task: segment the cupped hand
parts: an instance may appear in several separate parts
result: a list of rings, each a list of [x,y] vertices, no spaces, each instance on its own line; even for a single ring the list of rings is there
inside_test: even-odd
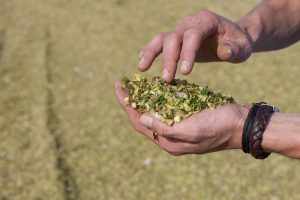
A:
[[[220,106],[213,110],[211,109],[206,109],[185,119],[179,123],[175,123],[173,126],[169,126],[156,119],[149,113],[141,114],[134,109],[125,105],[124,98],[130,95],[126,90],[121,87],[121,82],[117,81],[115,84],[115,92],[118,100],[121,106],[128,116],[134,128],[141,133],[154,142],[163,149],[173,155],[194,154],[200,154],[217,151],[228,149],[241,149],[241,137],[243,124],[249,107],[237,104],[228,104]],[[153,138],[153,131],[158,134],[157,138]]]
[[[204,10],[198,13],[185,16],[174,29],[168,32],[158,33],[141,51],[139,55],[139,62],[138,69],[141,71],[145,71],[149,69],[154,60],[159,54],[163,53],[163,68],[162,77],[165,81],[170,82],[174,79],[178,61],[181,61],[181,73],[185,75],[191,72],[195,61],[196,62],[225,61],[236,63],[244,61],[251,55],[253,47],[253,43],[249,34],[236,23],[232,22],[225,18],[207,10]]]

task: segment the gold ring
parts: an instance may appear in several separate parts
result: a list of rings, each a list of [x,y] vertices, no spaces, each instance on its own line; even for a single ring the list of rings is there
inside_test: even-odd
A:
[[[158,140],[158,134],[154,131],[152,131],[154,140]]]

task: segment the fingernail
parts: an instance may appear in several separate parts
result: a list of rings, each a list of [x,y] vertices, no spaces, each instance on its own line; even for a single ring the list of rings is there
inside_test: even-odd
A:
[[[140,118],[141,123],[145,126],[149,128],[152,128],[153,120],[153,118],[146,115],[142,115]]]
[[[184,60],[183,62],[182,60],[181,67],[181,71],[183,72],[187,72],[188,70],[188,62]]]
[[[163,70],[162,77],[165,81],[166,79],[167,81],[169,74],[168,70],[164,68]]]
[[[139,54],[139,59],[141,59],[144,53],[143,49]]]
[[[232,48],[231,47],[227,47],[227,50],[228,58],[231,58],[232,56]]]
[[[145,59],[146,58],[142,57],[139,62],[139,66],[140,66],[144,65],[145,61]]]

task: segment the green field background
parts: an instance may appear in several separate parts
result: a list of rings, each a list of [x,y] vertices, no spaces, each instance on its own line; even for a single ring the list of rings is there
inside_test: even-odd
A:
[[[188,200],[205,199],[214,200],[251,199],[290,200],[299,199],[300,166],[298,161],[274,154],[264,161],[258,161],[239,151],[229,151],[200,155],[193,155],[177,157],[170,156],[134,130],[115,99],[113,86],[115,81],[125,74],[131,77],[136,71],[138,52],[155,33],[170,30],[183,15],[206,8],[234,20],[248,12],[258,1],[187,0],[183,1],[165,0],[47,0],[0,0],[0,200],[65,200]],[[300,74],[299,57],[300,45],[296,44],[288,49],[264,54],[254,54],[247,62],[240,64],[217,63],[197,64],[190,76],[186,77],[189,81],[199,84],[205,84],[214,89],[219,89],[234,96],[238,102],[247,103],[264,100],[279,107],[284,112],[300,113]],[[160,73],[160,58],[146,74],[147,78]]]

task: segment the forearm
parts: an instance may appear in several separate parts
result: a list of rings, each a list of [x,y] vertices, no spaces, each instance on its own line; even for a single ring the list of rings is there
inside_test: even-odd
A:
[[[296,42],[300,39],[300,0],[266,0],[261,3],[253,10],[247,15],[239,20],[238,23],[244,30],[248,32],[253,41],[253,51],[256,52],[263,51],[267,51],[279,49],[286,47]]]
[[[262,146],[264,151],[268,152],[281,154],[289,157],[294,158],[300,159],[300,114],[294,114],[282,113],[274,112],[272,115],[264,133],[263,134]],[[244,124],[248,114],[251,106],[246,105],[240,107],[240,112],[242,116],[240,121],[238,123],[236,131],[233,135],[230,141],[229,145],[227,149],[242,149],[242,137]]]
[[[270,152],[274,152],[290,157],[300,159],[300,115],[294,114],[278,113],[274,113],[270,120],[270,121],[264,133],[262,145],[265,151]]]

